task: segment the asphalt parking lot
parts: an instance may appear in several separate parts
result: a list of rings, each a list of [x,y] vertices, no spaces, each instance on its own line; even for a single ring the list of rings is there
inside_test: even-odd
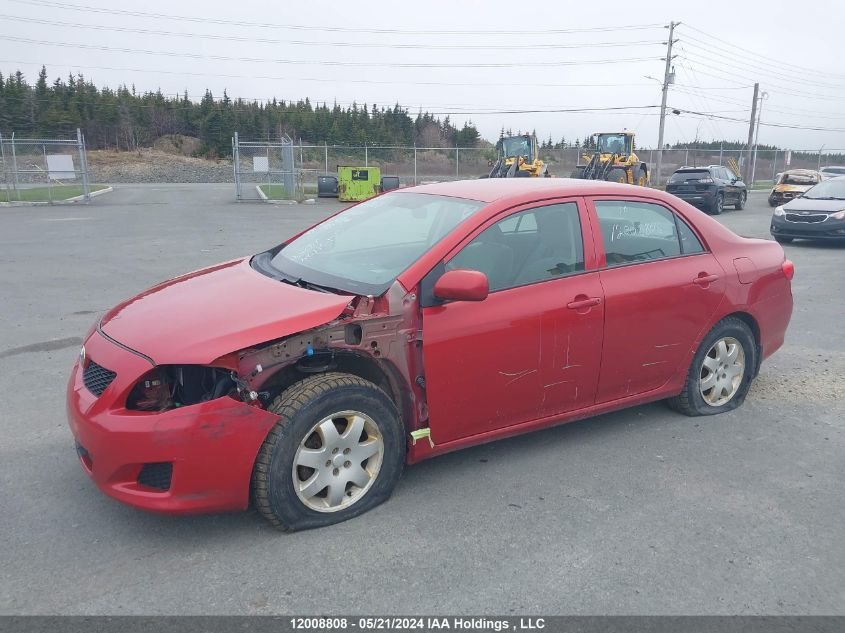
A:
[[[184,272],[266,248],[337,208],[337,203],[291,206],[234,203],[232,185],[123,185],[88,205],[0,209],[0,401],[0,532],[4,546],[0,566],[0,614],[224,614],[317,613],[682,614],[836,614],[845,611],[845,401],[842,397],[845,373],[845,247],[796,242],[785,249],[796,265],[794,315],[784,348],[766,363],[743,408],[729,414],[697,419],[684,417],[657,403],[443,456],[407,469],[392,500],[364,516],[334,527],[286,535],[275,532],[255,513],[189,517],[156,516],[125,507],[98,492],[79,467],[64,414],[64,386],[84,333],[103,310],[152,284]],[[745,211],[726,211],[719,219],[741,235],[767,237],[770,212],[763,193],[753,193]]]

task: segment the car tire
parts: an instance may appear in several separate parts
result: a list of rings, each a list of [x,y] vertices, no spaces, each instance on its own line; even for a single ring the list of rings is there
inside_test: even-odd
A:
[[[739,196],[735,205],[735,210],[743,210],[747,201],[747,191],[742,191]]]
[[[338,523],[362,514],[387,500],[401,476],[405,455],[404,434],[398,411],[388,395],[374,384],[354,375],[333,372],[308,377],[283,391],[267,409],[282,417],[264,440],[254,464],[251,485],[253,503],[260,514],[281,531],[295,531]],[[363,460],[356,464],[356,455]]]
[[[770,197],[768,199],[768,203],[770,207],[776,207],[777,205],[777,201]]]
[[[758,350],[753,333],[745,322],[735,317],[727,317],[715,325],[703,340],[692,360],[682,391],[676,396],[667,401],[670,407],[688,416],[714,415],[735,409],[743,403],[756,371]],[[734,352],[733,346],[738,346]]]
[[[614,167],[609,170],[607,174],[605,179],[610,182],[615,182],[624,184],[628,184],[628,174],[626,170],[622,168]]]
[[[715,197],[713,202],[710,208],[710,215],[720,215],[724,207],[724,195],[722,192],[718,192]]]
[[[774,236],[775,241],[781,244],[787,244],[792,243],[794,238],[791,237],[777,236],[778,235]]]

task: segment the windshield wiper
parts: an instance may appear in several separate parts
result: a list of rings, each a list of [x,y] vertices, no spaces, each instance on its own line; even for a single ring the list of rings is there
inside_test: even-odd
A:
[[[285,283],[307,289],[321,292],[335,294],[336,290],[325,286],[321,286],[304,280],[303,278],[294,279],[287,277],[280,279]]]

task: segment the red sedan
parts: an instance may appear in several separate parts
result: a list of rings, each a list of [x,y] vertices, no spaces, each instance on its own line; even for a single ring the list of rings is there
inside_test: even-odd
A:
[[[792,309],[792,265],[777,242],[742,238],[678,198],[648,188],[578,180],[493,179],[428,185],[389,193],[348,208],[268,251],[171,279],[113,308],[90,330],[70,377],[67,395],[69,421],[82,466],[105,494],[146,510],[183,513],[246,509],[250,501],[278,528],[289,530],[321,526],[354,517],[389,498],[404,465],[468,446],[660,399],[687,415],[717,414],[740,407],[762,362],[782,345]]]

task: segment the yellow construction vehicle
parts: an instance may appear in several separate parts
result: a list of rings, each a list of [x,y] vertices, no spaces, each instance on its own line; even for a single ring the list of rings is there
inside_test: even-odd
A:
[[[570,177],[584,179],[601,180],[647,186],[650,180],[650,173],[647,165],[638,158],[635,152],[635,133],[625,131],[610,133],[598,133],[594,135],[595,143],[595,150],[594,154],[584,153],[581,158],[584,164],[578,164]]]
[[[501,137],[496,146],[498,154],[497,160],[488,175],[482,177],[496,178],[513,177],[550,177],[547,166],[539,157],[537,138],[534,134],[522,134],[514,136]]]

